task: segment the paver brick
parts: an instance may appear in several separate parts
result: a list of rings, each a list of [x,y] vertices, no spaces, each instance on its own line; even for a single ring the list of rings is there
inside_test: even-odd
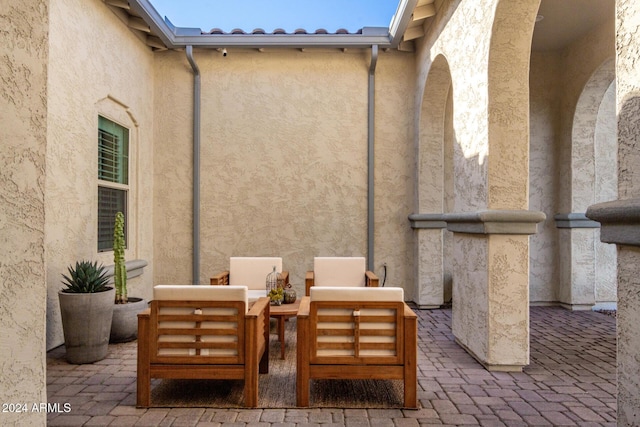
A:
[[[418,397],[422,408],[417,410],[397,409],[291,408],[254,409],[236,408],[135,408],[136,341],[111,347],[108,360],[87,366],[66,364],[63,350],[55,349],[47,354],[47,401],[53,403],[71,403],[72,414],[47,414],[48,425],[114,425],[163,426],[190,425],[227,427],[238,426],[264,427],[303,426],[399,426],[458,425],[508,426],[539,425],[568,426],[615,425],[616,413],[615,320],[592,312],[570,312],[555,308],[532,307],[530,311],[531,325],[531,364],[520,373],[489,372],[456,344],[450,330],[451,310],[416,310],[419,318]],[[584,322],[593,322],[596,328],[590,328],[586,339],[581,338]],[[163,380],[153,379],[152,386],[156,385]],[[296,401],[293,388],[291,401]]]

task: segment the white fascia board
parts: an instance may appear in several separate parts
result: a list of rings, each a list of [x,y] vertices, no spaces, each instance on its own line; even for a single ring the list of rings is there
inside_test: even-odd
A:
[[[392,48],[396,48],[400,43],[405,32],[410,22],[412,14],[419,0],[400,0],[398,7],[395,14],[392,18],[389,28],[390,39]]]

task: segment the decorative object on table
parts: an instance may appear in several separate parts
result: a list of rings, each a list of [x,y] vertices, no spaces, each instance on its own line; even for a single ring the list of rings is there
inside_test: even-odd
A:
[[[297,295],[295,289],[294,290],[290,284],[284,289],[284,303],[286,304],[290,304],[295,302],[297,298]]]
[[[124,216],[122,212],[117,212],[115,217],[113,246],[114,254],[114,274],[115,296],[115,305],[113,313],[109,342],[114,343],[119,343],[131,341],[137,338],[137,314],[147,308],[147,303],[144,299],[135,297],[128,297],[127,288],[127,274],[125,262],[125,257]]]
[[[63,274],[63,284],[67,287],[58,292],[65,344],[66,358],[69,363],[78,364],[92,363],[104,359],[107,354],[113,312],[115,291],[113,287],[107,287],[108,279],[105,269],[102,265],[98,266],[97,262],[82,261],[68,267],[69,276]]]
[[[281,274],[278,273],[276,266],[273,266],[273,271],[266,276],[266,287],[267,295],[271,299],[271,304],[276,305],[281,305],[284,299],[284,281]]]

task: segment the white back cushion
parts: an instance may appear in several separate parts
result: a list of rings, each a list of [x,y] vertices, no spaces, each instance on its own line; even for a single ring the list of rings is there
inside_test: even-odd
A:
[[[251,290],[266,290],[266,276],[273,271],[273,266],[276,266],[277,272],[282,272],[282,258],[278,257],[230,257],[229,281],[231,286],[245,286]]]
[[[310,301],[387,301],[404,302],[403,288],[394,287],[320,287],[314,286],[310,288]]]
[[[314,286],[346,286],[350,287],[357,286],[365,287],[365,275],[366,265],[364,257],[314,257]]]

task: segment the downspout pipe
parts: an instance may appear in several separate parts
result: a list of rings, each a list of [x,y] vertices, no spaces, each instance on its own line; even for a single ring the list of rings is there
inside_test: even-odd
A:
[[[200,71],[193,57],[193,48],[191,44],[186,47],[186,55],[192,69],[194,75],[193,94],[193,193],[193,198],[192,217],[193,223],[192,276],[192,285],[199,285],[200,269],[200,135],[201,113],[201,80]]]
[[[367,198],[368,202],[367,211],[367,270],[374,271],[374,232],[375,230],[374,223],[374,152],[375,96],[375,73],[378,56],[378,45],[372,45],[371,50],[371,60],[369,69],[368,84],[368,186],[367,184],[368,192]]]

